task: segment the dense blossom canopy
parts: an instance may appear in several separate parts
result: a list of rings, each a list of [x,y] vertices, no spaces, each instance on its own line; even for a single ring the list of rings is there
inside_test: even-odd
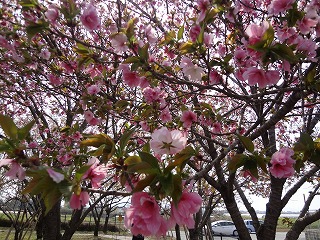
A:
[[[258,239],[270,240],[274,237],[277,221],[282,210],[290,198],[305,181],[312,181],[319,169],[319,155],[318,122],[320,114],[319,104],[319,74],[320,4],[318,0],[296,1],[292,0],[226,1],[201,0],[195,1],[143,1],[123,0],[85,2],[74,0],[47,1],[27,0],[5,0],[0,3],[0,119],[1,132],[0,149],[5,155],[0,163],[5,175],[12,179],[26,180],[28,184],[23,193],[34,195],[41,194],[48,210],[63,196],[73,209],[82,209],[90,200],[90,196],[110,184],[120,190],[111,193],[119,195],[133,194],[131,204],[126,213],[125,225],[135,234],[162,236],[176,224],[185,225],[190,229],[205,226],[193,215],[201,213],[201,206],[209,208],[217,191],[236,225],[241,238],[250,239],[237,207],[236,193],[248,209],[252,209],[244,191],[250,191],[270,199],[265,220],[265,224],[258,233]],[[283,189],[289,186],[293,188],[282,198]],[[251,217],[258,223],[256,214],[250,210]],[[160,216],[163,210],[170,216]]]

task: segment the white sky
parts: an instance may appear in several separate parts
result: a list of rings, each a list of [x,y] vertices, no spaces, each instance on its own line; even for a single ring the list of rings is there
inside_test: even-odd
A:
[[[313,190],[312,189],[311,185],[309,183],[305,183],[297,192],[298,193],[294,194],[286,206],[283,211],[286,212],[290,211],[293,212],[297,212],[301,211],[301,210],[304,205],[304,193],[306,200],[309,195],[309,191]],[[249,199],[251,200],[252,205],[255,209],[256,210],[265,211],[265,207],[268,201],[267,199],[260,197],[251,195]],[[320,195],[316,195],[313,200],[310,207],[310,211],[312,211],[316,210],[320,208],[319,201],[320,203]],[[241,211],[242,210],[246,210],[244,206],[240,206]]]

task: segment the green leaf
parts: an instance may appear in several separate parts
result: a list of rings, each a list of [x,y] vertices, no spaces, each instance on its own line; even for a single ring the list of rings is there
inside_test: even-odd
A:
[[[139,152],[139,155],[142,161],[149,164],[150,166],[151,167],[159,170],[160,172],[159,162],[158,164],[158,159],[154,157],[154,156],[149,153],[145,152]]]
[[[267,165],[265,160],[266,159],[261,156],[255,156],[255,160],[256,158],[257,163],[262,170],[266,173],[268,173],[267,166]]]
[[[76,47],[74,47],[74,52],[75,52],[81,55],[86,56],[90,54],[89,48],[86,46],[80,43],[75,44],[78,46]]]
[[[129,106],[130,103],[126,100],[121,100],[117,101],[114,105],[114,107],[115,107],[117,111],[121,111],[123,110],[128,106]]]
[[[142,162],[140,157],[136,156],[130,156],[126,158],[124,162],[124,164],[128,165],[128,166],[137,164]]]
[[[151,174],[159,175],[161,173],[159,169],[151,167],[147,162],[140,162],[138,163],[133,165],[129,165],[127,169],[128,172],[131,173],[138,172],[136,173]]]
[[[180,175],[175,174],[174,176],[173,174],[173,190],[171,196],[173,200],[173,201],[177,205],[180,200],[182,193],[182,179]]]
[[[76,181],[79,182],[84,174],[88,171],[91,166],[92,165],[85,165],[81,167],[76,171],[75,178]]]
[[[149,56],[148,50],[149,48],[149,43],[147,43],[142,47],[140,48],[139,46],[138,51],[140,57],[144,62],[148,62]]]
[[[133,18],[129,20],[127,24],[126,35],[129,41],[133,38],[131,37],[134,37],[134,27],[136,20],[136,18]]]
[[[179,40],[183,38],[184,29],[184,25],[182,25],[179,29],[177,35],[177,40]]]
[[[246,155],[242,154],[238,154],[234,155],[231,159],[231,160],[228,164],[228,169],[232,172],[236,172],[236,171],[239,167],[243,166],[248,159],[248,157]]]
[[[26,30],[29,40],[33,38],[36,34],[40,33],[49,27],[49,23],[43,21],[39,21],[36,23],[30,23],[26,28]]]
[[[135,131],[135,128],[131,129],[127,129],[122,135],[119,142],[120,142],[119,146],[121,154],[122,152],[123,154],[123,151],[127,145],[132,135]],[[121,156],[123,156],[122,154]]]
[[[165,194],[167,196],[171,196],[174,189],[173,180],[173,176],[171,172],[163,176],[158,177],[159,181],[161,185],[161,189]]]
[[[292,3],[292,8],[288,10],[287,9],[287,13],[286,17],[287,21],[289,27],[294,27],[296,25],[297,21],[302,20],[305,14],[303,11],[298,11],[297,4],[297,2],[296,1],[293,5]]]
[[[179,49],[182,55],[183,54],[191,53],[195,51],[196,51],[196,49],[193,43],[194,42],[189,41],[187,42],[186,42],[180,45]]]
[[[46,196],[43,197],[45,206],[46,209],[45,214],[46,215],[58,201],[60,198],[61,200],[62,195],[58,188],[54,188],[47,192]]]
[[[32,8],[37,6],[39,4],[35,1],[29,0],[22,0],[18,2],[18,4],[25,8]]]
[[[18,135],[18,139],[21,140],[23,140],[29,135],[30,131],[34,125],[35,123],[35,121],[33,120],[27,124],[23,127],[17,130]]]
[[[91,156],[97,156],[95,157],[103,155],[105,150],[106,146],[107,145],[103,144],[99,146],[96,150],[89,152]]]
[[[143,191],[146,187],[152,185],[152,184],[154,181],[156,177],[156,175],[149,175],[147,176],[143,179],[138,182],[133,190],[133,192],[139,192]]]
[[[15,124],[13,120],[8,116],[2,115],[0,113],[0,125],[6,135],[10,138],[14,140],[17,139],[18,128]]]
[[[270,48],[271,51],[277,55],[279,59],[283,59],[287,61],[292,64],[296,63],[298,62],[298,58],[295,55],[293,51],[290,47],[285,44],[282,44],[278,43],[274,45]]]
[[[238,135],[239,138],[244,147],[250,152],[252,153],[254,150],[254,145],[251,139],[245,136]]]
[[[303,152],[308,151],[313,151],[315,149],[315,145],[312,138],[309,134],[305,133],[301,133],[298,141],[295,145],[294,147],[294,151],[299,151]]]
[[[8,151],[12,149],[11,146],[4,141],[0,141],[0,152],[4,152]]]
[[[140,58],[135,56],[131,56],[131,57],[126,58],[124,62],[122,63],[140,63]]]
[[[174,156],[174,161],[172,162],[165,168],[165,172],[169,172],[176,167],[179,166],[177,170],[179,172],[181,172],[183,167],[190,158],[195,155],[195,150],[190,146],[188,146]]]
[[[320,153],[319,151],[315,151],[310,158],[310,159],[309,161],[317,165],[320,165]]]
[[[259,178],[258,171],[257,167],[251,167],[253,168],[249,168],[249,170],[253,176],[257,179]]]

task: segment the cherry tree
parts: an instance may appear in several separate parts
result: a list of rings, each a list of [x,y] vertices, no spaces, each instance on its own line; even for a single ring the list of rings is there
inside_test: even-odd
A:
[[[161,236],[176,225],[187,225],[192,239],[198,239],[203,223],[193,217],[199,210],[203,200],[214,191],[219,193],[242,239],[251,239],[241,216],[237,200],[239,196],[254,220],[258,239],[274,239],[278,220],[283,209],[300,187],[307,181],[314,181],[315,191],[308,200],[299,218],[287,235],[287,239],[296,239],[307,225],[320,218],[320,211],[306,213],[317,190],[319,171],[318,107],[319,77],[319,40],[320,34],[319,1],[274,0],[270,1],[155,1],[84,1],[64,0],[52,2],[31,0],[16,1],[6,0],[1,3],[0,65],[1,106],[0,125],[3,131],[0,149],[5,155],[0,165],[8,169],[6,177],[29,181],[22,193],[41,194],[46,208],[45,215],[64,197],[73,209],[81,209],[89,202],[90,194],[100,190],[101,185],[114,183],[123,190],[106,193],[126,196],[132,194],[131,204],[126,212],[125,225],[134,234]],[[248,190],[269,198],[264,224],[260,226],[256,213],[246,196]],[[163,205],[170,206],[166,218],[160,214]],[[201,180],[213,188],[202,188]]]

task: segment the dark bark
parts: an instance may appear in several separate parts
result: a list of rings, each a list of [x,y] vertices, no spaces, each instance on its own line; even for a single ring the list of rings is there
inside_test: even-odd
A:
[[[286,180],[287,179],[281,179],[275,178],[271,175],[271,191],[268,204],[267,204],[265,220],[264,219],[264,224],[258,229],[257,234],[257,239],[260,240],[273,240],[275,239],[277,223],[283,207],[282,206],[281,198],[284,184]]]
[[[106,233],[107,233],[108,229],[108,223],[110,215],[111,210],[110,208],[110,211],[108,207],[106,210],[106,215],[103,228],[103,232]]]
[[[175,225],[176,240],[181,240],[180,228],[178,224]]]
[[[46,240],[60,240],[61,238],[60,228],[61,224],[60,215],[61,204],[61,200],[59,200],[45,216],[44,214],[43,221],[43,239]],[[42,202],[42,207],[43,211],[45,211],[45,207],[43,201]]]
[[[199,240],[201,235],[201,229],[196,228],[194,229],[189,229],[189,234],[190,240]]]
[[[82,221],[80,221],[80,220],[82,213],[82,209],[80,210],[74,210],[73,214],[67,228],[66,229],[63,235],[61,240],[70,240],[75,232],[78,228]]]
[[[238,235],[239,235],[239,239],[244,240],[251,240],[251,237],[247,228],[245,225],[239,209],[236,201],[235,200],[233,192],[230,194],[227,193],[227,190],[223,190],[222,192],[221,190],[221,194],[227,209],[237,229]]]
[[[292,227],[288,232],[286,236],[285,240],[297,240],[299,237],[301,233],[305,228],[305,227],[314,222],[320,219],[320,210],[315,211],[317,212],[307,214],[302,218],[298,218]]]

